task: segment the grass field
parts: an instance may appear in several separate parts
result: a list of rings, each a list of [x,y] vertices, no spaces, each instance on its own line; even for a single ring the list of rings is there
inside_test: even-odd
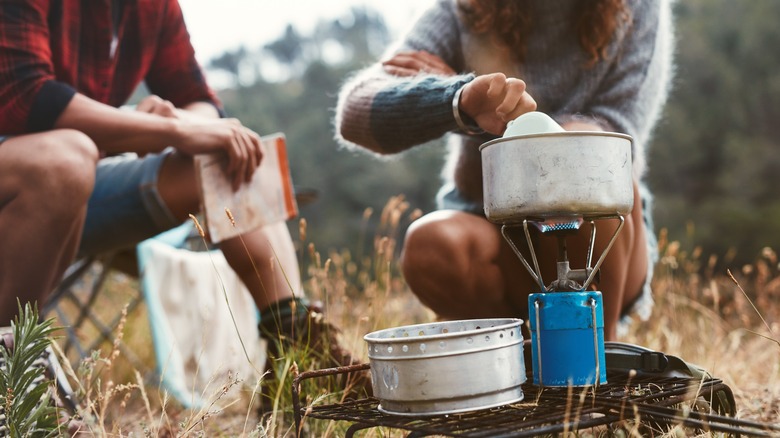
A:
[[[776,254],[768,248],[756,256],[755,262],[734,272],[714,270],[716,257],[703,254],[694,247],[685,249],[677,242],[668,242],[663,231],[659,237],[661,256],[653,283],[656,303],[651,320],[635,322],[621,341],[637,344],[680,357],[704,368],[731,387],[736,397],[739,418],[780,424],[780,268]],[[72,371],[74,384],[82,393],[81,409],[91,433],[106,436],[293,436],[290,409],[290,377],[295,370],[317,369],[321,364],[317,357],[306,352],[291,352],[284,363],[276,365],[284,374],[272,413],[262,419],[257,416],[257,397],[253,396],[259,376],[244,378],[215,376],[213,385],[206,397],[211,403],[199,410],[185,410],[162,390],[153,378],[154,360],[145,310],[142,305],[125,320],[113,343]],[[405,285],[396,268],[400,228],[418,215],[400,197],[392,199],[379,215],[367,210],[364,221],[378,221],[379,230],[375,236],[359,236],[374,239],[374,252],[364,255],[352,249],[320,255],[315,244],[305,238],[305,225],[299,237],[306,290],[310,297],[326,303],[326,319],[342,329],[342,342],[367,362],[363,335],[377,329],[434,320],[435,316],[420,304]],[[134,278],[114,274],[101,298],[115,309],[139,286]],[[343,436],[346,425],[311,420],[311,436]],[[333,400],[336,383],[327,383],[320,388],[305,387],[310,402]],[[122,343],[136,355],[139,363],[132,363],[116,348]],[[373,430],[360,436],[404,436],[388,430]]]

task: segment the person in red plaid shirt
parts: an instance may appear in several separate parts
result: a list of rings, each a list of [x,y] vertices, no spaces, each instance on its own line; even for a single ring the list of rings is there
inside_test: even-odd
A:
[[[192,154],[217,152],[226,155],[234,188],[249,180],[262,159],[259,135],[236,120],[224,117],[219,99],[207,84],[193,50],[177,0],[116,0],[92,1],[33,0],[0,0],[0,217],[0,326],[8,324],[16,313],[17,302],[44,301],[75,257],[126,247],[180,224],[200,208]],[[219,244],[227,260],[250,290],[263,316],[262,328],[270,338],[296,329],[298,333],[312,333],[310,307],[303,294],[294,246],[285,222],[267,226]],[[138,103],[134,111],[119,109],[143,81],[151,95]],[[277,259],[282,268],[272,266],[268,261]]]

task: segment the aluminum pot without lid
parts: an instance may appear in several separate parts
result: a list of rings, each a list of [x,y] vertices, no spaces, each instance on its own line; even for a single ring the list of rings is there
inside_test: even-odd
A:
[[[634,201],[632,180],[631,137],[624,134],[590,131],[577,132],[569,131],[516,136],[497,139],[483,144],[480,148],[482,158],[484,207],[486,217],[492,222],[504,224],[516,224],[526,220],[575,217],[595,218],[630,214]]]
[[[413,325],[381,330],[367,334],[364,338],[368,345],[368,353],[371,370],[373,395],[380,400],[379,410],[386,413],[411,416],[441,415],[489,408],[520,401],[523,397],[521,386],[526,380],[520,319],[493,319],[462,320]]]

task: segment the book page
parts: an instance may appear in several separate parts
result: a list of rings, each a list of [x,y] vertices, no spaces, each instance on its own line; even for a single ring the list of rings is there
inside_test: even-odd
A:
[[[195,155],[196,172],[199,182],[206,226],[212,242],[217,243],[221,241],[255,229],[264,225],[287,220],[294,218],[298,213],[288,162],[285,135],[280,133],[261,137],[263,156],[260,166],[254,173],[251,181],[242,185],[238,190],[233,191],[230,180],[224,170],[228,159],[223,155],[219,154]],[[230,211],[235,221],[233,225],[225,210]]]

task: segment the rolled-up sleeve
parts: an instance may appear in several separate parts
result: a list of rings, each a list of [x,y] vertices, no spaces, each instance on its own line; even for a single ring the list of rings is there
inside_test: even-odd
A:
[[[391,76],[376,68],[364,73],[363,77],[348,85],[341,94],[337,108],[336,120],[337,128],[337,139],[344,145],[358,145],[381,154],[389,154],[396,153],[437,138],[457,127],[452,110],[452,99],[457,90],[472,79],[473,75],[446,76],[426,75],[405,78]]]
[[[209,102],[216,106],[218,110],[222,111],[221,104],[214,91],[208,86],[201,67],[197,62],[189,34],[186,28],[181,8],[176,0],[167,0],[166,4],[163,32],[158,41],[157,51],[145,80],[151,92],[171,101],[177,107],[200,101]]]
[[[474,78],[472,73],[450,76],[424,74],[404,77],[394,76],[385,72],[379,63],[355,75],[342,87],[336,110],[336,138],[342,145],[351,146],[357,145],[381,154],[393,154],[435,139],[457,128],[452,109],[452,100],[457,90]],[[451,3],[445,0],[439,0],[419,17],[406,37],[396,46],[390,48],[388,54],[410,50],[422,50],[436,55],[457,72],[462,66],[462,56],[459,52],[457,20]]]
[[[15,0],[0,2],[0,73],[0,134],[13,134],[50,129],[76,92],[70,85],[57,81],[52,66],[47,19],[50,4],[48,0]]]

